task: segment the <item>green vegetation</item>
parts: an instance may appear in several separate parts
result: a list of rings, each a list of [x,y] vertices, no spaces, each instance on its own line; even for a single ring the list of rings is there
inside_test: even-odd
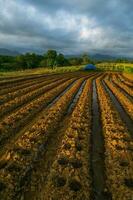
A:
[[[117,59],[112,61],[106,60],[108,61],[91,60],[87,53],[77,57],[66,57],[61,53],[57,53],[57,51],[52,49],[47,51],[44,55],[38,55],[34,53],[28,53],[19,55],[15,57],[11,56],[0,56],[0,76],[10,76],[18,74],[19,75],[31,74],[50,73],[59,73],[71,71],[76,71],[82,69],[84,64],[85,65],[91,63],[96,65],[97,67],[97,71],[119,71],[129,73],[133,73],[133,63],[131,60],[121,59]]]
[[[110,62],[102,62],[104,63],[99,63],[98,62],[97,67],[99,70],[110,71],[119,71],[129,73],[133,73],[133,63],[124,63]]]
[[[91,62],[87,54],[84,54],[84,55],[80,57],[76,57],[66,58],[63,54],[59,53],[58,53],[54,50],[48,50],[46,54],[42,55],[38,55],[34,53],[28,53],[20,55],[15,57],[9,56],[0,56],[0,70],[1,72],[18,71],[28,69],[33,69],[42,67],[43,68],[55,69],[56,67],[69,66],[79,66],[85,64],[87,64]],[[56,68],[55,72],[57,70]]]
[[[5,71],[1,72],[0,73],[0,77],[7,76],[5,77],[16,76],[30,75],[33,74],[44,74],[53,73],[57,73],[72,72],[82,70],[84,67],[84,65],[81,65],[77,66],[69,66],[59,67],[55,67],[54,69],[46,67],[44,68],[29,69],[17,71],[12,71],[6,72],[8,71],[4,72]]]

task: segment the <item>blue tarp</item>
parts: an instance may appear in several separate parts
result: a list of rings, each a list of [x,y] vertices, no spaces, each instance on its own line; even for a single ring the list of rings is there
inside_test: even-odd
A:
[[[96,68],[96,66],[92,64],[87,64],[84,69],[87,70],[95,70]]]

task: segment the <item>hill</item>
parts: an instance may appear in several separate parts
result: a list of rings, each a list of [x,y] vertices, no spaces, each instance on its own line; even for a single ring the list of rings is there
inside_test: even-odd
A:
[[[19,55],[19,52],[7,49],[3,48],[0,48],[0,55],[11,56],[15,56]]]

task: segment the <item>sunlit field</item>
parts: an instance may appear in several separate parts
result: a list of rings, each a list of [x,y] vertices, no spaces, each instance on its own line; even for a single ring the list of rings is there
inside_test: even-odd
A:
[[[27,0],[0,0],[0,200],[133,200],[133,0],[114,0],[110,1],[100,0]]]
[[[119,63],[107,62],[103,62],[99,64],[97,64],[97,67],[102,70],[113,71],[119,71],[129,73],[133,73],[133,63]]]
[[[33,70],[31,75],[31,70],[22,72],[14,72],[1,76],[0,85],[0,177],[0,200],[70,200],[74,199],[79,200],[90,200],[94,199],[105,200],[131,200],[133,196],[133,134],[133,77],[128,74],[117,72],[98,72],[72,71],[67,68],[59,68],[59,70],[55,69],[53,72],[42,69]],[[74,67],[80,71],[83,67]],[[56,73],[58,72],[66,72],[64,73]]]
[[[32,69],[21,70],[19,71],[20,70],[16,71],[0,71],[0,79],[4,77],[20,76],[29,75],[43,74],[56,73],[71,72],[82,70],[83,70],[84,66],[85,65],[80,65],[82,66],[72,66],[58,67],[54,67],[54,69],[49,68],[51,67],[47,67]]]

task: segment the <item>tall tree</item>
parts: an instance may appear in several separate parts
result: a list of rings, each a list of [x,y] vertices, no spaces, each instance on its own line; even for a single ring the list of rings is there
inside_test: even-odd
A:
[[[47,54],[47,63],[49,67],[54,68],[55,64],[56,66],[56,62],[57,52],[54,50],[48,50],[46,56]]]
[[[69,61],[70,65],[74,65],[73,66],[77,65],[81,65],[82,63],[82,58],[78,57],[73,57],[75,58],[69,58]]]
[[[88,55],[85,53],[84,55],[83,53],[82,60],[83,58],[83,63],[81,64],[86,64],[90,63],[90,59]]]
[[[20,56],[16,56],[15,60],[15,64],[17,67],[17,64],[20,68],[25,69],[27,68],[25,57],[24,55],[18,55]]]
[[[65,59],[64,55],[60,53],[60,54],[57,55],[56,60],[56,66],[64,66],[65,64]]]

